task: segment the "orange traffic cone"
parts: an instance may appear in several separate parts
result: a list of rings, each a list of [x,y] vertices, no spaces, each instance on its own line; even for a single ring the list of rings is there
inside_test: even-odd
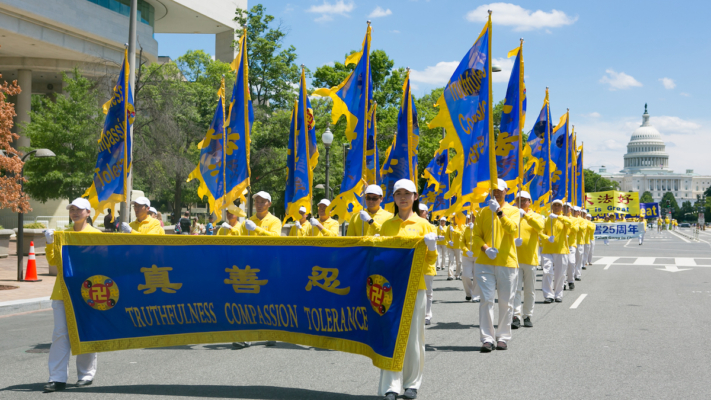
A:
[[[24,281],[32,282],[36,282],[41,281],[37,276],[36,263],[34,243],[35,242],[31,241],[28,260],[25,277]]]

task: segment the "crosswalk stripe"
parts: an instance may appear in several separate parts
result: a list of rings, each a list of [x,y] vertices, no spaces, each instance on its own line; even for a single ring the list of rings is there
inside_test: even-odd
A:
[[[650,257],[639,257],[641,258],[637,258],[633,264],[636,265],[653,265],[656,258]]]
[[[593,263],[596,265],[603,265],[612,264],[621,257],[603,257]]]
[[[675,258],[675,265],[678,266],[698,266],[693,258]]]

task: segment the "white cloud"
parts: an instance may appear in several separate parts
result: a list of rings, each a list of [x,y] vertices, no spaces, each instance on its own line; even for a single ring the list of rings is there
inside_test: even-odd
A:
[[[600,118],[601,116],[601,114],[597,112],[593,112],[588,114],[584,114],[582,115],[588,117],[593,118]]]
[[[390,32],[397,34],[401,33],[400,32],[399,30],[393,30]]]
[[[410,79],[415,82],[437,85],[444,85],[448,82],[459,63],[458,61],[454,61],[448,62],[442,61],[433,66],[426,67],[424,71],[418,71],[411,68],[410,75]]]
[[[514,64],[515,58],[492,58],[492,65],[496,65],[500,67],[502,71],[493,73],[493,83],[508,83]]]
[[[651,116],[650,121],[651,125],[658,129],[663,135],[668,134],[696,134],[703,126],[693,121],[684,120],[675,116]],[[635,129],[639,124],[633,124]]]
[[[606,75],[601,78],[599,82],[609,84],[609,89],[612,91],[619,89],[627,89],[631,87],[640,87],[643,85],[641,83],[631,76],[626,74],[623,72],[617,72],[611,69],[606,69]]]
[[[600,146],[600,150],[604,151],[607,150],[615,150],[627,148],[625,144],[622,144],[613,139],[608,139],[603,142],[601,148]]]
[[[466,20],[473,22],[486,22],[488,19],[488,10],[492,10],[492,21],[496,24],[514,27],[514,31],[526,31],[544,28],[554,28],[572,24],[579,18],[567,16],[564,11],[553,10],[546,12],[541,10],[531,11],[514,4],[501,2],[482,5],[466,14]]]
[[[691,95],[689,93],[681,92],[680,95],[686,97],[690,97]]]
[[[348,14],[356,7],[352,2],[347,4],[342,0],[332,4],[329,2],[324,0],[323,4],[319,5],[312,5],[306,12],[318,14],[322,15],[313,21],[322,22],[329,21],[333,20],[333,15],[349,16]]]
[[[676,86],[676,84],[673,79],[665,77],[664,78],[660,78],[659,81],[661,81],[665,89],[674,89]]]
[[[392,14],[392,11],[389,9],[384,9],[379,6],[378,6],[369,14],[368,18],[376,18],[388,16]]]

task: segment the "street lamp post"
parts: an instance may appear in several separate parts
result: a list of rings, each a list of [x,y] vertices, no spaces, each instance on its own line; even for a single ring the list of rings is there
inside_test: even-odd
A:
[[[23,272],[23,267],[22,265],[24,253],[23,248],[24,224],[24,215],[21,210],[18,214],[17,252],[18,259],[17,266],[17,281],[24,281]],[[36,149],[24,155],[21,160],[23,164],[20,175],[21,179],[21,192],[24,192],[24,160],[34,153],[38,157],[54,157],[55,153],[48,149]]]
[[[331,200],[330,192],[329,171],[330,165],[329,154],[331,145],[333,141],[333,135],[330,130],[330,127],[327,127],[326,131],[322,135],[322,141],[326,149],[325,172],[325,180],[326,184],[325,188],[326,194],[326,199]]]

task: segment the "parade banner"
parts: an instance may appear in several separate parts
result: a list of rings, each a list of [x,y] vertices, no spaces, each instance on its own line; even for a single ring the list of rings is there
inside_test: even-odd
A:
[[[628,192],[607,191],[603,192],[594,192],[586,194],[585,206],[593,216],[603,216],[612,213],[625,215],[629,215],[633,217],[638,217],[640,208],[638,192]]]
[[[644,218],[649,219],[656,219],[660,218],[661,214],[659,203],[640,203],[640,211],[644,210],[643,214]]]
[[[273,340],[363,355],[370,358],[376,367],[398,371],[402,368],[419,283],[423,276],[426,248],[421,238],[366,237],[350,238],[290,238],[131,235],[55,232],[55,246],[61,246],[60,274],[63,278],[62,291],[73,354],[207,343]]]
[[[596,227],[594,234],[595,238],[606,238],[627,239],[639,237],[644,232],[643,223],[635,222],[620,222],[618,223],[595,223]]]

